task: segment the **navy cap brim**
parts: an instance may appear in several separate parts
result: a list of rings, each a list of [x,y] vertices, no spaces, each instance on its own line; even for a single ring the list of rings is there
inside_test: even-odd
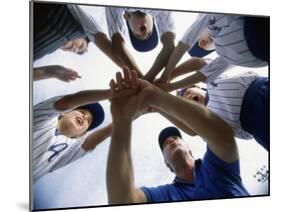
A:
[[[179,130],[175,127],[168,127],[164,129],[160,132],[160,133],[158,137],[158,142],[161,149],[163,152],[163,147],[164,141],[168,138],[172,136],[177,136],[181,138],[182,138],[182,136]]]
[[[153,50],[158,44],[158,39],[159,41],[158,34],[154,21],[153,22],[153,28],[151,36],[147,39],[145,40],[141,40],[135,37],[135,36],[131,30],[129,26],[127,20],[126,23],[128,28],[129,34],[129,35],[131,43],[135,50],[139,51],[140,52],[145,52]]]
[[[191,55],[189,56],[196,57],[200,57],[200,58],[204,57],[208,55],[214,51],[216,50],[205,50],[201,48],[198,44],[198,43],[197,41],[195,45],[194,43],[194,46],[187,52]]]
[[[97,127],[103,122],[105,115],[103,108],[99,103],[94,103],[92,104],[84,105],[80,107],[76,108],[79,109],[84,109],[89,110],[93,117],[93,120],[91,124],[87,130],[88,131],[93,129]]]

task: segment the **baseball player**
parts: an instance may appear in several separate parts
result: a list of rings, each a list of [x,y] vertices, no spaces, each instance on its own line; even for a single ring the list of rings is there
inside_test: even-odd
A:
[[[231,65],[235,65],[253,68],[267,66],[269,61],[269,17],[254,17],[237,15],[219,14],[200,14],[197,19],[186,32],[172,54],[166,67],[159,81],[162,82],[167,82],[174,68],[184,53],[188,50],[191,56],[196,57],[202,57],[215,50],[219,56],[207,65],[199,70],[197,81],[193,81],[193,84],[202,81],[211,82]]]
[[[137,73],[126,70],[122,79],[121,73],[117,74],[116,81],[112,80],[111,85],[113,96],[111,103],[111,111],[113,119],[112,126],[112,134],[107,166],[107,178],[106,178],[108,198],[109,204],[120,204],[154,202],[164,202],[186,200],[195,200],[249,196],[249,194],[245,188],[240,177],[239,158],[237,146],[233,134],[232,128],[222,119],[206,108],[189,100],[184,100],[167,93],[145,81],[137,79]],[[146,110],[151,106],[171,115],[175,119],[187,126],[207,140],[207,149],[203,159],[194,160],[190,147],[183,141],[180,133],[177,128],[171,127],[164,129],[159,135],[159,144],[164,157],[165,163],[176,176],[173,182],[171,183],[151,188],[146,187],[136,188],[134,181],[133,165],[131,159],[131,144],[132,122],[137,114],[141,111]],[[126,96],[118,97],[114,97],[114,94],[127,92]],[[132,93],[127,93],[129,89]]]
[[[152,66],[145,76],[145,78],[149,80],[155,77],[161,69],[165,67],[170,56],[175,46],[174,42],[175,38],[174,24],[171,12],[162,10],[135,8],[124,8],[106,7],[106,15],[109,33],[112,40],[112,44],[114,53],[122,63],[123,65],[128,67],[137,71],[138,75],[142,77],[143,75],[140,70],[131,54],[129,52],[126,47],[126,37],[129,36],[130,41],[134,49],[140,52],[145,52],[153,50],[157,45],[159,40],[161,40],[163,46]]]
[[[110,90],[89,90],[63,96],[54,97],[38,104],[33,107],[33,127],[32,131],[33,135],[32,148],[32,168],[33,180],[35,181],[46,174],[64,166],[84,156],[88,151],[92,150],[101,142],[111,134],[111,124],[96,130],[92,132],[92,130],[98,127],[104,121],[104,112],[102,106],[97,102],[103,100],[104,100],[110,97]]]
[[[81,9],[78,5],[70,4],[67,5],[42,2],[33,2],[34,22],[34,27],[33,60],[37,60],[45,55],[53,52],[58,49],[73,52],[78,54],[82,54],[86,52],[88,47],[88,43],[91,42],[95,43],[99,49],[105,53],[110,59],[118,65],[120,65],[119,61],[112,55],[111,43],[106,34],[95,20]]]

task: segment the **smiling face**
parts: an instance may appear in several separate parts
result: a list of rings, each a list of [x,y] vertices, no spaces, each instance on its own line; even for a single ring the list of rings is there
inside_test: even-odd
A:
[[[186,89],[182,96],[185,98],[199,103],[205,105],[206,99],[206,91],[205,91],[198,87],[194,87]]]
[[[83,109],[77,109],[72,111],[61,114],[61,115],[58,122],[57,127],[61,134],[65,135],[67,137],[78,137],[84,134],[87,130],[91,124],[93,120],[92,114],[87,110]]]
[[[205,29],[201,34],[198,41],[198,45],[203,49],[208,51],[216,49],[215,48],[215,44],[213,39],[210,35],[208,31],[208,29]]]
[[[171,136],[167,138],[166,138],[163,144],[163,155],[166,163],[168,167],[169,167],[174,171],[175,169],[179,164],[186,163],[187,160],[193,160],[193,157],[190,149],[188,145],[185,143],[183,141],[180,137],[176,136]]]
[[[135,11],[137,12],[126,12],[124,15],[124,17],[128,23],[129,26],[135,37],[141,40],[145,40],[149,38],[151,36],[153,29],[153,19],[151,15],[149,14],[143,13],[139,11]]]
[[[82,54],[87,51],[88,46],[88,42],[87,42],[86,38],[76,38],[78,39],[71,40],[65,43],[64,44],[61,48],[62,50],[67,51],[73,52],[78,54]]]

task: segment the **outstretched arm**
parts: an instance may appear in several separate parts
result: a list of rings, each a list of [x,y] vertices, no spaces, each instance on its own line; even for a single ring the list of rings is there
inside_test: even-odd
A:
[[[111,97],[111,94],[110,89],[106,89],[104,90],[88,90],[82,91],[72,94],[67,95],[60,99],[54,103],[54,106],[56,110],[61,111],[72,109],[84,105],[100,101],[105,100]]]
[[[104,33],[99,32],[95,34],[94,33],[95,42],[96,46],[112,60],[115,64],[121,68],[123,67],[122,63],[121,62],[114,54],[112,48],[112,44],[110,40],[108,38]]]
[[[50,65],[48,66],[44,66],[38,67],[33,69],[33,80],[36,81],[52,78],[54,78],[65,82],[69,82],[78,79],[76,78],[81,78],[81,77],[77,72],[72,69],[63,67],[64,66],[56,65]]]
[[[159,72],[166,66],[169,59],[175,47],[175,42],[174,44],[175,37],[174,33],[170,32],[167,32],[162,35],[161,39],[163,46],[156,59],[152,66],[145,76],[144,78],[148,81],[152,82]]]
[[[189,46],[181,42],[179,42],[177,46],[174,49],[169,59],[165,69],[163,73],[160,78],[161,81],[163,82],[167,82],[169,79],[172,72],[176,66],[177,64],[185,53],[186,53],[187,49],[189,49]]]
[[[125,204],[132,203],[147,202],[144,192],[141,190],[136,188],[134,182],[134,176],[131,155],[131,141],[132,121],[138,107],[137,104],[136,97],[132,95],[136,94],[136,73],[133,74],[132,84],[130,81],[129,70],[125,68],[123,80],[120,73],[117,73],[117,83],[111,82],[113,97],[111,101],[111,111],[113,120],[112,125],[112,134],[107,164],[106,179],[108,198],[109,204]],[[122,93],[123,91],[128,95],[121,95],[121,97],[117,97],[118,93]],[[115,92],[115,87],[119,91]],[[130,90],[127,94],[126,91]]]
[[[112,124],[108,124],[108,125],[93,132],[88,136],[82,145],[82,147],[84,151],[88,151],[92,150],[99,144],[111,135],[112,129]]]
[[[209,148],[221,159],[227,162],[235,162],[238,158],[238,152],[232,128],[223,120],[216,115],[205,107],[195,102],[189,100],[185,100],[179,97],[170,94],[154,86],[149,86],[143,90],[144,94],[143,94],[145,101],[152,105],[152,106],[164,111],[174,118],[178,120],[182,123],[191,128],[191,130],[195,132],[199,135],[207,140]]]
[[[115,33],[112,37],[112,49],[115,56],[123,65],[123,66],[127,66],[128,68],[132,70],[136,70],[137,73],[139,77],[143,77],[143,75],[137,65],[135,60],[126,47],[126,44],[124,39],[120,33]]]

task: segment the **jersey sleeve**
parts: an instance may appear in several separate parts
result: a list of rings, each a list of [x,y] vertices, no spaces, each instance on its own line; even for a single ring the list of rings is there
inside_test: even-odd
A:
[[[108,32],[111,39],[115,33],[121,33],[119,34],[123,35],[125,34],[125,30],[124,21],[122,15],[123,15],[123,11],[122,8],[120,8],[106,7],[105,9],[106,19],[108,28]]]
[[[35,105],[33,109],[33,115],[34,121],[38,121],[48,120],[53,117],[58,116],[60,115],[62,111],[59,111],[55,110],[54,105],[54,103],[63,97],[64,96],[58,96],[51,98]]]
[[[94,17],[87,13],[80,7],[77,5],[68,5],[68,7],[70,11],[76,19],[81,25],[87,36],[92,42],[95,42],[95,39],[93,35],[99,32],[105,33],[94,18]]]
[[[197,18],[193,24],[185,31],[184,35],[180,41],[187,45],[191,48],[198,40],[200,36],[201,33],[208,27],[211,16],[207,14],[199,14]]]
[[[221,74],[232,67],[234,67],[231,65],[221,57],[217,57],[217,58],[213,60],[198,71],[201,73],[207,78],[205,82],[208,83],[213,81]]]
[[[147,199],[148,203],[155,202],[160,202],[171,201],[171,197],[170,199],[171,194],[169,193],[171,193],[170,189],[171,189],[169,184],[166,184],[168,185],[164,185],[155,187],[142,187],[140,188],[144,193]]]
[[[172,16],[172,12],[166,11],[160,11],[155,17],[156,25],[159,33],[159,37],[161,37],[164,33],[169,32],[171,32],[175,34],[175,30],[174,21]]]

